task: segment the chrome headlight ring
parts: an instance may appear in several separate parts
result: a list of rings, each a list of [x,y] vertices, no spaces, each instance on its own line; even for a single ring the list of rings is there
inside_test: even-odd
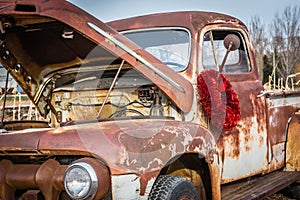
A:
[[[70,165],[68,167],[65,172],[64,179],[64,186],[67,193],[72,199],[85,200],[89,199],[93,199],[93,198],[97,192],[98,188],[98,179],[95,171],[91,165],[85,162],[78,162]]]

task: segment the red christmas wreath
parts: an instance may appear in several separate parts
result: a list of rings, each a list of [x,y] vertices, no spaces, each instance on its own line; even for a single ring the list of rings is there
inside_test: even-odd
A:
[[[206,116],[210,118],[212,124],[219,128],[223,128],[223,130],[230,130],[235,127],[240,119],[240,110],[239,101],[238,97],[236,93],[232,88],[231,83],[227,80],[225,76],[217,71],[213,70],[205,70],[198,76],[197,81],[197,88],[200,95],[200,101],[203,107],[203,111]]]

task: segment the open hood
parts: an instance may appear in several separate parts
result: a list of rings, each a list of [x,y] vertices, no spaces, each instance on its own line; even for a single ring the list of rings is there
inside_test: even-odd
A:
[[[25,0],[19,1],[0,0],[0,17],[1,21],[0,26],[0,60],[2,65],[6,68],[32,100],[39,109],[42,115],[46,115],[44,108],[49,103],[47,98],[52,88],[48,87],[49,83],[54,80],[57,72],[67,70],[78,70],[82,65],[89,66],[102,66],[114,64],[119,64],[124,60],[126,64],[131,66],[156,85],[168,96],[175,105],[185,112],[189,111],[192,105],[193,97],[193,89],[191,83],[171,69],[159,60],[119,33],[112,28],[79,8],[68,2],[60,0],[43,1],[39,0]]]

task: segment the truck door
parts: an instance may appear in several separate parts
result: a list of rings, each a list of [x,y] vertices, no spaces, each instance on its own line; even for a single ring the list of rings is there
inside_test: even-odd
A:
[[[230,52],[222,71],[226,78],[231,84],[238,96],[240,107],[240,111],[241,117],[236,127],[229,131],[221,130],[217,136],[217,147],[219,151],[219,156],[222,167],[222,183],[233,181],[256,174],[261,173],[267,165],[267,136],[266,125],[265,102],[264,97],[258,98],[257,96],[263,89],[262,83],[258,78],[257,69],[254,56],[247,44],[249,44],[249,40],[246,32],[228,27],[210,27],[203,31],[200,35],[199,73],[203,73],[204,70],[213,69],[218,70],[223,60],[226,50],[223,43],[225,37],[229,34],[235,34],[240,40],[240,47],[236,50]]]

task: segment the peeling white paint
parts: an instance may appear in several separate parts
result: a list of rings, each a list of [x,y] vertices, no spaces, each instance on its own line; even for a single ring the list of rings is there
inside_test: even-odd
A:
[[[138,167],[137,170],[138,170],[142,173],[144,173],[146,171],[151,171],[160,170],[163,166],[164,164],[162,160],[158,158],[154,158],[152,161],[148,162],[148,163],[147,167]],[[153,167],[153,164],[154,164],[154,166],[158,166],[157,167]],[[155,162],[157,163],[156,165]]]
[[[185,141],[181,142],[185,148],[187,145],[189,145],[190,142],[193,141],[193,137],[190,135],[192,134],[186,133],[183,134],[184,138],[184,140]]]
[[[169,150],[171,153],[171,157],[174,157],[176,154],[176,144],[170,144],[169,146]]]
[[[300,107],[300,97],[298,96],[294,96],[296,97],[273,97],[267,98],[268,104],[272,106],[269,107],[275,107],[288,106],[290,105]]]
[[[189,128],[184,127],[180,127],[179,125],[179,127],[171,126],[165,126],[164,129],[165,131],[170,133],[173,134],[174,134],[178,137],[180,132],[180,134],[185,134],[190,132]]]
[[[112,188],[112,194],[113,200],[138,200],[140,196],[140,177],[139,177],[134,174],[127,174],[125,175],[113,175],[111,176]]]
[[[120,164],[124,165],[125,163],[128,167],[129,163],[129,157],[128,153],[124,148],[121,152],[120,150],[120,159],[119,160]]]
[[[144,197],[148,197],[151,191],[153,185],[156,179],[155,178],[151,178],[148,182],[146,188]],[[140,199],[142,199],[141,197]]]
[[[231,143],[235,142],[231,140],[230,136],[224,139],[224,155],[225,157],[223,165],[222,181],[225,183],[230,181],[239,179],[245,177],[247,177],[252,174],[256,174],[263,171],[265,166],[268,164],[267,156],[268,154],[267,143],[266,130],[259,133],[257,132],[259,124],[257,122],[256,117],[250,119],[252,125],[249,130],[248,135],[243,131],[243,127],[237,127],[240,133],[238,138],[237,138],[239,146],[237,147]],[[232,152],[236,149],[234,149],[231,147],[235,147],[239,153],[237,158],[237,154]],[[258,142],[262,140],[262,143]]]

